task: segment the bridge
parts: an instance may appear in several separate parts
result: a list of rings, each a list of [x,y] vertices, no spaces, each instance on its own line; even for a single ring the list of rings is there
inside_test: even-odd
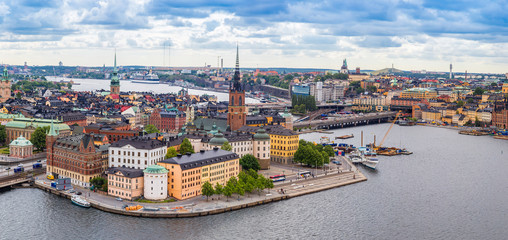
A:
[[[334,129],[339,128],[352,127],[362,125],[374,124],[387,122],[391,120],[395,117],[397,112],[384,112],[380,113],[371,113],[363,115],[359,115],[352,117],[346,117],[338,119],[320,120],[298,122],[293,124],[293,127],[298,128],[305,127],[309,127],[317,129]]]
[[[12,175],[0,178],[0,189],[4,188],[23,183],[28,182],[32,180],[32,175],[34,176],[36,175],[43,174],[47,171],[44,167],[43,169],[38,169],[35,171],[29,171],[20,173],[16,173]]]

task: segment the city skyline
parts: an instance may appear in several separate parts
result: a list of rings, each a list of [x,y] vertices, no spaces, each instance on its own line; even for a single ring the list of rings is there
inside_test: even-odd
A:
[[[357,68],[375,70],[392,67],[405,70],[447,71],[451,62],[455,72],[466,72],[505,73],[508,52],[506,5],[495,1],[477,2],[467,0],[450,3],[439,1],[328,1],[319,3],[308,1],[258,1],[254,4],[229,1],[173,1],[169,3],[146,1],[115,1],[85,2],[71,1],[7,1],[0,3],[0,28],[4,34],[0,38],[0,60],[6,64],[21,65],[26,61],[30,65],[57,65],[60,60],[67,66],[110,66],[114,48],[118,53],[118,65],[140,65],[177,67],[210,65],[215,68],[218,56],[224,59],[224,67],[233,68],[235,63],[235,45],[239,44],[243,68],[267,67],[339,69],[344,58],[348,58],[349,70]]]

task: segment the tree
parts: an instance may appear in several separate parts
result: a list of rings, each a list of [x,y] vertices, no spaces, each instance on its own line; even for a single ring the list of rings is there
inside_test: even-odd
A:
[[[6,132],[5,125],[0,125],[0,145],[4,145],[7,137]]]
[[[102,177],[95,177],[90,180],[90,184],[91,184],[96,187],[95,188],[99,189],[103,191],[107,191],[107,179],[106,179]]]
[[[21,92],[17,92],[15,98],[17,99],[21,99],[22,97],[22,96]]]
[[[235,193],[236,187],[237,182],[236,177],[232,176],[227,182],[226,185],[223,190],[223,194],[227,197],[227,199],[232,196],[233,193]]]
[[[202,194],[206,196],[207,197],[207,201],[208,201],[209,196],[211,196],[215,193],[214,190],[213,186],[211,185],[209,181],[206,181],[202,186]]]
[[[457,101],[457,107],[461,107],[464,106],[464,102],[462,100],[458,100],[460,101]]]
[[[190,153],[194,153],[194,151],[193,147],[188,138],[185,138],[182,142],[179,150],[180,154],[185,154],[189,152]]]
[[[167,149],[167,154],[165,156],[166,159],[174,157],[176,157],[178,153],[174,147],[171,147]]]
[[[482,95],[485,91],[485,90],[479,87],[478,87],[474,90],[473,95]]]
[[[160,133],[160,132],[155,125],[149,124],[146,127],[145,125],[145,129],[144,129],[147,134],[156,133]]]
[[[31,141],[34,146],[35,147],[39,150],[43,150],[45,148],[46,144],[46,133],[49,129],[49,127],[37,127],[35,131],[32,133],[30,141]]]
[[[260,165],[258,160],[257,159],[257,158],[250,154],[247,154],[240,158],[240,164],[245,171],[247,171],[250,169],[252,169],[256,171],[260,170]]]
[[[219,197],[222,193],[223,195],[224,187],[222,185],[217,182],[215,187],[214,190],[215,194],[219,195]]]
[[[225,141],[221,147],[222,150],[228,151],[232,151],[232,147],[229,143],[227,140],[226,143]]]

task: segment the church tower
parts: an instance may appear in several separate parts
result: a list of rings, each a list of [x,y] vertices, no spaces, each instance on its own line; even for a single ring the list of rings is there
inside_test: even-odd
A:
[[[56,171],[54,169],[55,165],[54,160],[54,153],[53,148],[54,150],[54,144],[58,137],[58,133],[55,129],[53,120],[51,120],[51,123],[49,132],[47,132],[46,137],[46,141],[47,161],[47,168],[46,172],[49,173],[53,174],[55,177],[55,173]]]
[[[11,97],[11,82],[8,77],[8,71],[6,67],[4,67],[3,74],[0,84],[0,101],[3,102],[4,102]]]
[[[239,55],[238,46],[237,44],[236,65],[234,76],[233,80],[230,85],[229,94],[229,99],[228,114],[227,123],[230,127],[232,131],[238,130],[241,127],[246,125],[246,119],[245,96],[245,91],[240,81]]]
[[[114,63],[114,67],[113,72],[111,77],[110,90],[110,94],[115,94],[119,95],[120,93],[120,84],[118,76],[118,73],[116,65],[116,50],[115,52]]]

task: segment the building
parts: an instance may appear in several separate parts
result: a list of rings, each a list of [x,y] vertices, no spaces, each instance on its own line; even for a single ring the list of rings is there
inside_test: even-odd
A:
[[[341,66],[340,73],[347,74],[349,74],[347,63],[346,59],[343,60],[343,65]]]
[[[400,96],[400,98],[407,98],[426,99],[430,99],[437,98],[437,91],[429,89],[423,88],[412,88],[403,91]]]
[[[9,149],[10,155],[11,157],[22,158],[31,157],[33,152],[33,144],[28,140],[22,136],[21,136],[14,140],[9,144]]]
[[[289,129],[287,129],[280,125],[268,125],[263,127],[266,132],[270,138],[270,160],[274,162],[289,164],[293,163],[294,155],[298,148],[299,144],[299,135],[293,131]],[[259,128],[255,127],[245,126],[240,129],[240,131],[253,134],[257,133]],[[255,157],[257,154],[255,152]]]
[[[7,141],[10,142],[15,139],[21,136],[25,137],[26,139],[30,139],[33,132],[39,127],[48,127],[52,124],[56,132],[58,130],[60,137],[71,135],[71,131],[69,126],[59,121],[54,121],[46,119],[37,119],[27,118],[21,117],[23,118],[15,118],[11,121],[6,123],[5,127],[7,136]]]
[[[109,156],[108,167],[124,167],[136,169],[143,169],[158,162],[163,160],[167,152],[167,149],[165,144],[158,140],[136,137],[138,138],[126,139],[122,139],[110,145],[109,150]]]
[[[240,77],[239,60],[238,47],[237,45],[236,65],[235,72],[233,77],[233,81],[230,86],[229,93],[229,102],[227,119],[227,123],[231,128],[232,132],[233,131],[237,130],[246,125],[246,116],[247,116],[245,104],[245,91],[240,81],[241,81]]]
[[[144,174],[144,198],[150,200],[162,200],[168,198],[168,170],[161,166],[157,165],[152,165],[143,170]]]
[[[151,115],[149,120],[150,124],[154,125],[158,129],[163,132],[176,133],[182,128],[186,121],[186,116],[185,112],[180,111],[176,108],[172,108],[167,111],[162,111],[159,109],[154,109]]]
[[[2,78],[0,82],[0,101],[3,102],[4,102],[11,97],[11,82],[8,77],[8,71],[6,67],[4,67],[3,74]]]
[[[260,168],[264,170],[270,168],[270,137],[266,132],[266,130],[262,127],[261,126],[253,137],[253,155],[258,159],[260,166]]]
[[[110,89],[110,94],[114,94],[119,95],[120,93],[120,85],[117,68],[116,63],[116,50],[115,52],[114,63],[114,67],[113,72],[111,76]]]
[[[108,195],[124,199],[131,200],[137,199],[143,195],[144,185],[143,174],[143,170],[139,169],[126,168],[122,167],[109,168],[107,172],[108,184]]]
[[[168,192],[169,196],[181,200],[201,195],[201,188],[202,184],[208,181],[214,186],[218,183],[224,185],[230,177],[236,177],[240,172],[239,158],[237,154],[217,148],[209,151],[202,150],[198,153],[182,155],[164,160],[157,164],[169,170],[168,177]]]
[[[52,174],[56,178],[71,178],[72,184],[78,185],[84,187],[90,187],[90,180],[95,177],[99,177],[107,168],[108,157],[105,157],[109,145],[103,145],[99,147],[94,145],[93,137],[89,134],[80,134],[59,138],[59,135],[53,124],[51,124],[50,130],[46,137],[47,161],[47,172]]]
[[[59,120],[66,124],[70,126],[77,124],[77,125],[82,127],[87,125],[87,120],[85,115],[79,112],[69,112],[61,114],[58,116],[58,120]]]

